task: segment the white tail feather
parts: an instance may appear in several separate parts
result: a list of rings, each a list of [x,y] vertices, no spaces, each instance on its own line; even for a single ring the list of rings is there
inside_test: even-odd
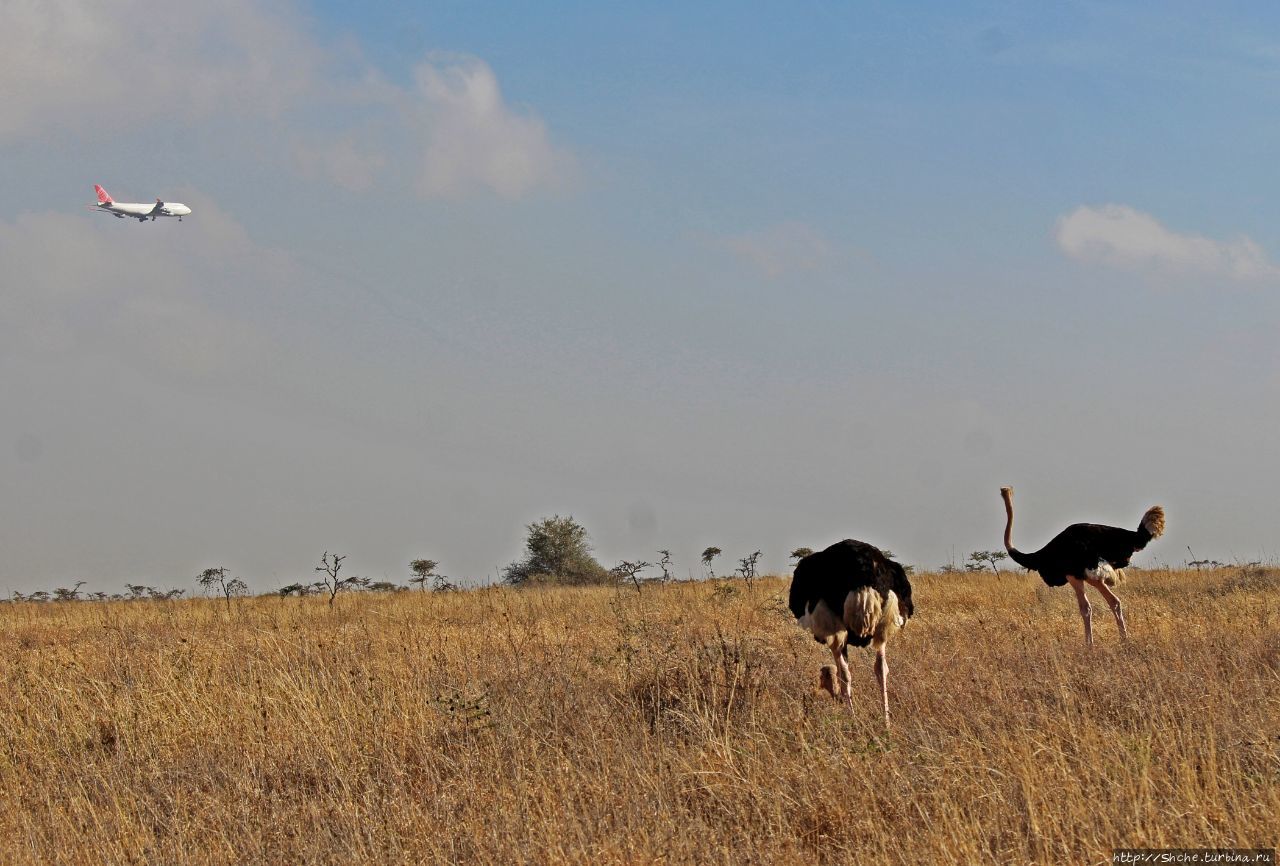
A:
[[[850,634],[859,638],[866,638],[872,635],[880,621],[882,603],[879,594],[871,587],[864,587],[848,594],[844,608],[844,623],[849,630]]]

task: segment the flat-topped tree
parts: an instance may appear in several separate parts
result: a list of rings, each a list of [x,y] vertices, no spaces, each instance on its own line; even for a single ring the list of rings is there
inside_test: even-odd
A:
[[[239,578],[227,579],[228,570],[224,567],[204,569],[197,579],[199,584],[208,592],[216,590],[225,598],[229,610],[232,596],[245,594],[249,591],[246,582]]]
[[[415,576],[409,580],[410,583],[419,585],[420,589],[425,591],[427,582],[432,578],[436,577],[435,570],[438,566],[438,562],[431,559],[416,559],[410,562],[410,567]]]
[[[712,563],[715,557],[721,555],[722,551],[719,547],[710,546],[705,549],[701,556],[701,561],[707,568],[710,577],[715,577]]]

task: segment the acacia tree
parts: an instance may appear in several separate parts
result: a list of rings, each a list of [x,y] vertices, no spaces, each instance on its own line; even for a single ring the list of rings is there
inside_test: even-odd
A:
[[[59,587],[54,590],[54,600],[61,601],[70,601],[79,600],[80,596],[79,591],[81,586],[85,585],[85,581],[80,581],[75,584],[74,588],[70,589]]]
[[[323,574],[322,580],[316,584],[323,590],[329,593],[328,605],[332,607],[337,594],[344,590],[349,590],[369,585],[369,579],[353,576],[345,578],[340,578],[340,571],[346,556],[331,555],[326,550],[322,558],[322,564],[313,570]]]
[[[409,583],[418,584],[421,590],[425,591],[427,581],[436,576],[434,572],[438,565],[437,561],[429,559],[416,559],[410,562],[410,567],[416,576],[410,579]]]
[[[794,559],[798,561],[810,555],[815,551],[808,547],[798,547],[790,553],[790,558]]]
[[[639,573],[653,564],[645,561],[622,561],[611,570],[610,574],[620,583],[626,580],[630,580],[639,592],[641,588]]]
[[[527,526],[526,557],[522,560],[508,565],[504,570],[503,582],[516,586],[537,582],[569,584],[593,584],[610,582],[610,575],[592,555],[587,530],[573,518],[556,515]]]
[[[715,578],[712,562],[713,559],[721,554],[722,550],[717,547],[707,547],[703,552],[701,556],[702,563],[707,567],[710,577]]]
[[[230,609],[232,595],[242,595],[247,593],[248,589],[246,582],[239,578],[228,579],[227,574],[228,570],[224,567],[204,569],[198,577],[198,583],[208,592],[217,589],[225,598],[228,609]]]
[[[740,565],[736,572],[742,576],[750,585],[756,575],[756,567],[762,551],[758,550],[739,560]]]
[[[1003,551],[974,551],[969,556],[965,566],[966,570],[973,572],[984,570],[989,565],[994,573],[999,573],[998,563],[1009,555]]]
[[[664,582],[670,582],[673,578],[671,571],[672,555],[668,549],[656,551],[661,555],[657,565],[662,571],[662,576],[661,580]]]

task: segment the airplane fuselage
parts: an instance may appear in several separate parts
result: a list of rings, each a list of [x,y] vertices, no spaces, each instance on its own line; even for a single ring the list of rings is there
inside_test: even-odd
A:
[[[175,202],[166,202],[160,207],[153,203],[135,203],[112,202],[98,204],[98,208],[120,217],[130,217],[143,220],[160,216],[180,218],[191,213],[190,208],[184,204]]]

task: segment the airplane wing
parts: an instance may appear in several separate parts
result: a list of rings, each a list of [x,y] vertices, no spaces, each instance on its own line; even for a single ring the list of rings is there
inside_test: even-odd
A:
[[[161,199],[157,198],[154,207],[148,212],[147,216],[155,216],[160,214],[164,207],[164,203]]]

